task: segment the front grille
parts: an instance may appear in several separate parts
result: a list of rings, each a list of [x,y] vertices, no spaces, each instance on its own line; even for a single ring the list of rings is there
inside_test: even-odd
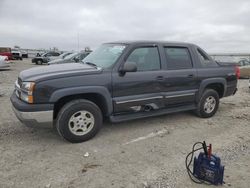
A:
[[[20,87],[21,87],[22,81],[18,76],[18,82],[17,82]]]
[[[21,96],[21,87],[20,89],[21,85],[21,81],[22,80],[18,79],[15,84],[15,93],[18,98],[22,97]],[[19,82],[19,83],[18,84],[18,82]]]

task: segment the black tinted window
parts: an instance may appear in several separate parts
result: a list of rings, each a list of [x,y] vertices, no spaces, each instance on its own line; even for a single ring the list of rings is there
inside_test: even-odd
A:
[[[132,52],[127,59],[127,61],[131,62],[135,62],[137,65],[137,70],[140,71],[145,71],[158,70],[161,68],[160,64],[160,60],[158,51],[157,47],[140,47],[142,48],[137,48],[133,51]]]
[[[167,68],[170,69],[187,69],[192,68],[192,63],[188,49],[184,47],[164,47],[165,51],[167,60]]]

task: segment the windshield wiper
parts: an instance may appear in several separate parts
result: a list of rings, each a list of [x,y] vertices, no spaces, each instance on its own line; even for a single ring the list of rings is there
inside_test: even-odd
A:
[[[92,66],[96,68],[99,67],[97,65],[91,62],[83,62],[86,64]]]

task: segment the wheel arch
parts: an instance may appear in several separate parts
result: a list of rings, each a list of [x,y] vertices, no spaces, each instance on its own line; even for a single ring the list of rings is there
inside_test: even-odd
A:
[[[78,99],[85,99],[90,101],[94,103],[101,109],[103,116],[108,116],[112,113],[113,109],[112,100],[111,96],[109,92],[106,88],[100,86],[94,87],[90,86],[88,87],[84,87],[66,88],[55,91],[51,96],[49,101],[50,103],[54,103],[54,113],[53,118],[55,119],[56,118],[58,113],[62,106],[64,106],[67,102]]]
[[[197,96],[196,98],[196,102],[199,102],[199,100],[201,97],[204,91],[209,88],[209,89],[213,89],[218,92],[220,98],[224,97],[224,96],[226,92],[226,80],[223,78],[211,78],[209,79],[203,80],[200,85],[199,91]]]

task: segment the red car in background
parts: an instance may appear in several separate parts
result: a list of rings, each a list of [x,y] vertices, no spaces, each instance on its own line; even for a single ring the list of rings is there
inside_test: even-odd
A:
[[[0,55],[3,56],[7,56],[9,60],[13,58],[12,57],[11,48],[5,47],[0,47]]]

